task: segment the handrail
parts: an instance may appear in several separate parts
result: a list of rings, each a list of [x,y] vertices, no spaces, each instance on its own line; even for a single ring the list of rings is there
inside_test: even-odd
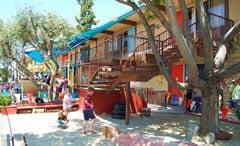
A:
[[[120,32],[104,39],[104,40],[97,42],[96,47],[97,47],[96,52],[97,53],[93,56],[92,60],[97,60],[98,67],[99,67],[105,63],[101,64],[99,63],[103,60],[102,59],[106,58],[110,59],[109,61],[116,59],[121,59],[120,60],[118,65],[122,67],[127,65],[129,63],[131,68],[131,61],[134,61],[139,60],[138,64],[145,53],[147,52],[151,52],[151,50],[149,46],[149,41],[147,37],[143,37],[146,35],[146,31],[141,31],[129,36],[124,36],[123,32],[126,30],[122,32]],[[226,32],[227,28],[228,28],[233,25],[233,21],[231,19],[208,12],[208,18],[214,18],[209,20],[213,20],[215,21],[210,21],[211,28],[214,33],[218,38],[223,36]],[[176,46],[176,42],[173,36],[166,30],[162,31],[162,32],[155,36],[155,41],[159,51],[161,52],[160,54],[166,59],[164,52],[169,51],[171,52],[173,48],[176,48],[173,46]],[[124,47],[123,46],[125,41],[130,38],[130,39],[134,38],[135,40],[135,47],[133,51],[131,56],[125,56],[123,59],[127,61],[122,64],[122,63]],[[198,29],[200,29],[196,26],[199,22],[196,22],[189,25],[189,29],[188,29],[191,33],[196,32],[198,33]],[[105,42],[109,41],[108,45],[106,47]],[[114,43],[116,43],[117,48],[113,48],[116,46],[115,45]],[[169,46],[169,47],[170,48],[166,49],[165,48]],[[214,16],[215,17],[210,17],[210,16]],[[103,49],[105,50],[100,50]],[[91,65],[91,60],[90,63]],[[116,58],[115,57],[116,54]]]
[[[224,19],[231,22],[233,25],[234,21],[229,18],[222,16],[209,12],[207,12],[207,14],[217,17]]]

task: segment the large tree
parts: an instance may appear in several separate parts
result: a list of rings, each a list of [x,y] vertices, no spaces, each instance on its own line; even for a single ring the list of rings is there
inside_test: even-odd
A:
[[[219,86],[223,79],[227,78],[232,76],[240,71],[240,61],[227,68],[222,68],[225,59],[232,39],[239,33],[240,29],[240,22],[237,22],[225,35],[221,43],[218,48],[217,54],[214,57],[213,48],[213,37],[207,15],[204,9],[204,5],[202,0],[195,0],[195,4],[199,20],[199,24],[201,31],[201,36],[205,36],[201,38],[203,43],[204,57],[204,77],[202,78],[199,77],[199,71],[197,67],[197,59],[194,53],[195,48],[192,40],[190,32],[186,31],[188,27],[188,14],[187,7],[185,1],[179,0],[178,1],[168,0],[162,1],[166,9],[166,13],[159,10],[159,0],[141,0],[145,5],[145,6],[154,16],[166,29],[168,32],[174,36],[179,50],[181,55],[183,59],[190,68],[190,82],[196,87],[200,88],[203,92],[202,110],[202,114],[200,122],[200,134],[205,135],[209,132],[218,133],[219,131],[218,113],[219,109],[218,101],[219,97]],[[166,63],[164,61],[158,50],[157,44],[155,42],[154,36],[148,21],[145,14],[138,6],[135,1],[131,0],[116,0],[119,2],[129,6],[134,10],[135,10],[139,17],[141,22],[144,26],[146,30],[149,42],[155,57],[158,66],[160,70],[166,78],[170,85],[178,88],[182,88],[182,86],[172,79],[170,75],[171,75]],[[176,3],[178,3],[182,12],[183,16],[182,26],[182,30],[179,28],[176,15]]]
[[[15,28],[14,24],[9,23],[5,23],[2,21],[0,21],[0,57],[2,66],[3,66],[6,68],[15,68],[13,69],[19,72],[24,76],[28,76],[33,82],[33,83],[37,84],[37,81],[35,80],[34,73],[29,70],[26,65],[23,61],[24,55],[22,51],[23,45],[24,44],[20,44],[18,40],[17,40]],[[13,66],[13,62],[17,63],[16,64],[16,66]]]
[[[29,48],[34,48],[41,51],[42,52],[42,56],[45,60],[45,64],[49,70],[51,79],[50,84],[48,88],[48,95],[50,100],[52,100],[52,94],[54,82],[56,77],[59,72],[59,66],[57,62],[56,57],[54,54],[54,49],[65,49],[67,45],[66,38],[70,37],[73,34],[74,30],[67,22],[67,21],[63,19],[52,13],[48,13],[45,15],[35,11],[31,8],[26,8],[17,13],[16,18],[15,27],[16,25],[16,31],[18,34],[18,38],[25,47],[26,48],[31,47]]]
[[[77,1],[80,6],[80,12],[79,17],[75,17],[78,24],[77,25],[77,30],[80,32],[84,32],[90,29],[91,29],[92,26],[97,24],[96,17],[94,13],[92,8],[94,4],[93,0],[77,0]]]
[[[7,82],[10,75],[10,73],[8,69],[9,68],[0,68],[0,78],[1,80],[0,81]]]

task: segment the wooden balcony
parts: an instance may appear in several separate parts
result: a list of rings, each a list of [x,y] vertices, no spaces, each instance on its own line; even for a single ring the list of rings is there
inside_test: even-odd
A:
[[[84,83],[85,85],[93,83],[93,80],[103,83],[104,81],[103,77],[100,76],[100,71],[104,68],[110,69],[104,73],[110,75],[104,79],[113,80],[109,84],[111,89],[117,85],[124,80],[124,82],[131,81],[146,81],[150,79],[155,75],[160,73],[155,60],[154,55],[151,48],[149,44],[148,38],[141,34],[146,34],[145,32],[141,32],[133,35],[129,36],[123,33],[111,36],[103,41],[97,43],[97,46],[94,48],[96,53],[90,60],[88,64],[83,66],[86,70],[82,73],[87,79]],[[167,31],[163,31],[155,36],[155,42],[158,48],[158,50],[167,65],[171,65],[179,61],[182,57],[180,53],[174,37],[170,35]],[[233,25],[233,21],[229,19],[210,13],[208,13],[214,40],[217,44],[221,41],[224,35]],[[201,53],[201,35],[198,23],[194,23],[189,26],[189,31],[191,32],[194,45],[198,46],[197,48]],[[129,51],[129,40],[134,41],[134,45]],[[113,76],[114,72],[112,71],[116,71],[121,74]],[[147,74],[143,78],[142,73]],[[197,55],[201,56],[200,53]],[[128,73],[130,75],[125,75]],[[111,83],[114,82],[114,84]]]

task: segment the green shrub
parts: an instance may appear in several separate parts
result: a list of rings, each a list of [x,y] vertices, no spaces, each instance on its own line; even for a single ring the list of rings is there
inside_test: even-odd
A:
[[[11,97],[9,96],[1,96],[0,99],[0,106],[6,106],[11,104]]]

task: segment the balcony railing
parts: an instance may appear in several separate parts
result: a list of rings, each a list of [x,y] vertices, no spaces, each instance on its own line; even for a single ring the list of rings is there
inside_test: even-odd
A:
[[[117,66],[120,68],[128,66],[131,62],[135,62],[135,66],[144,65],[144,59],[146,59],[146,54],[153,54],[147,36],[145,32],[140,32],[130,36],[123,33],[106,38],[104,41],[98,42],[96,47],[90,49],[95,49],[95,55],[93,55],[93,58],[90,58],[89,66],[85,66],[89,69],[88,74],[88,80],[85,82],[90,82],[90,78],[93,76],[94,72],[98,67],[106,65],[109,66]],[[166,62],[170,63],[172,58],[180,55],[181,56],[178,50],[176,42],[173,36],[172,36],[166,31],[164,31],[159,34],[155,36],[155,43],[157,46],[160,53],[163,57]],[[233,21],[224,17],[216,15],[217,14],[208,13],[210,23],[213,35],[213,39],[218,42],[222,39],[225,34],[233,25]],[[198,23],[194,23],[189,26],[189,30],[195,38],[196,36],[199,38],[201,37],[200,32],[199,25]],[[129,50],[129,44],[128,40],[132,40],[134,43],[134,48]],[[151,61],[153,62],[156,60],[154,59]],[[90,66],[93,66],[92,69]]]

